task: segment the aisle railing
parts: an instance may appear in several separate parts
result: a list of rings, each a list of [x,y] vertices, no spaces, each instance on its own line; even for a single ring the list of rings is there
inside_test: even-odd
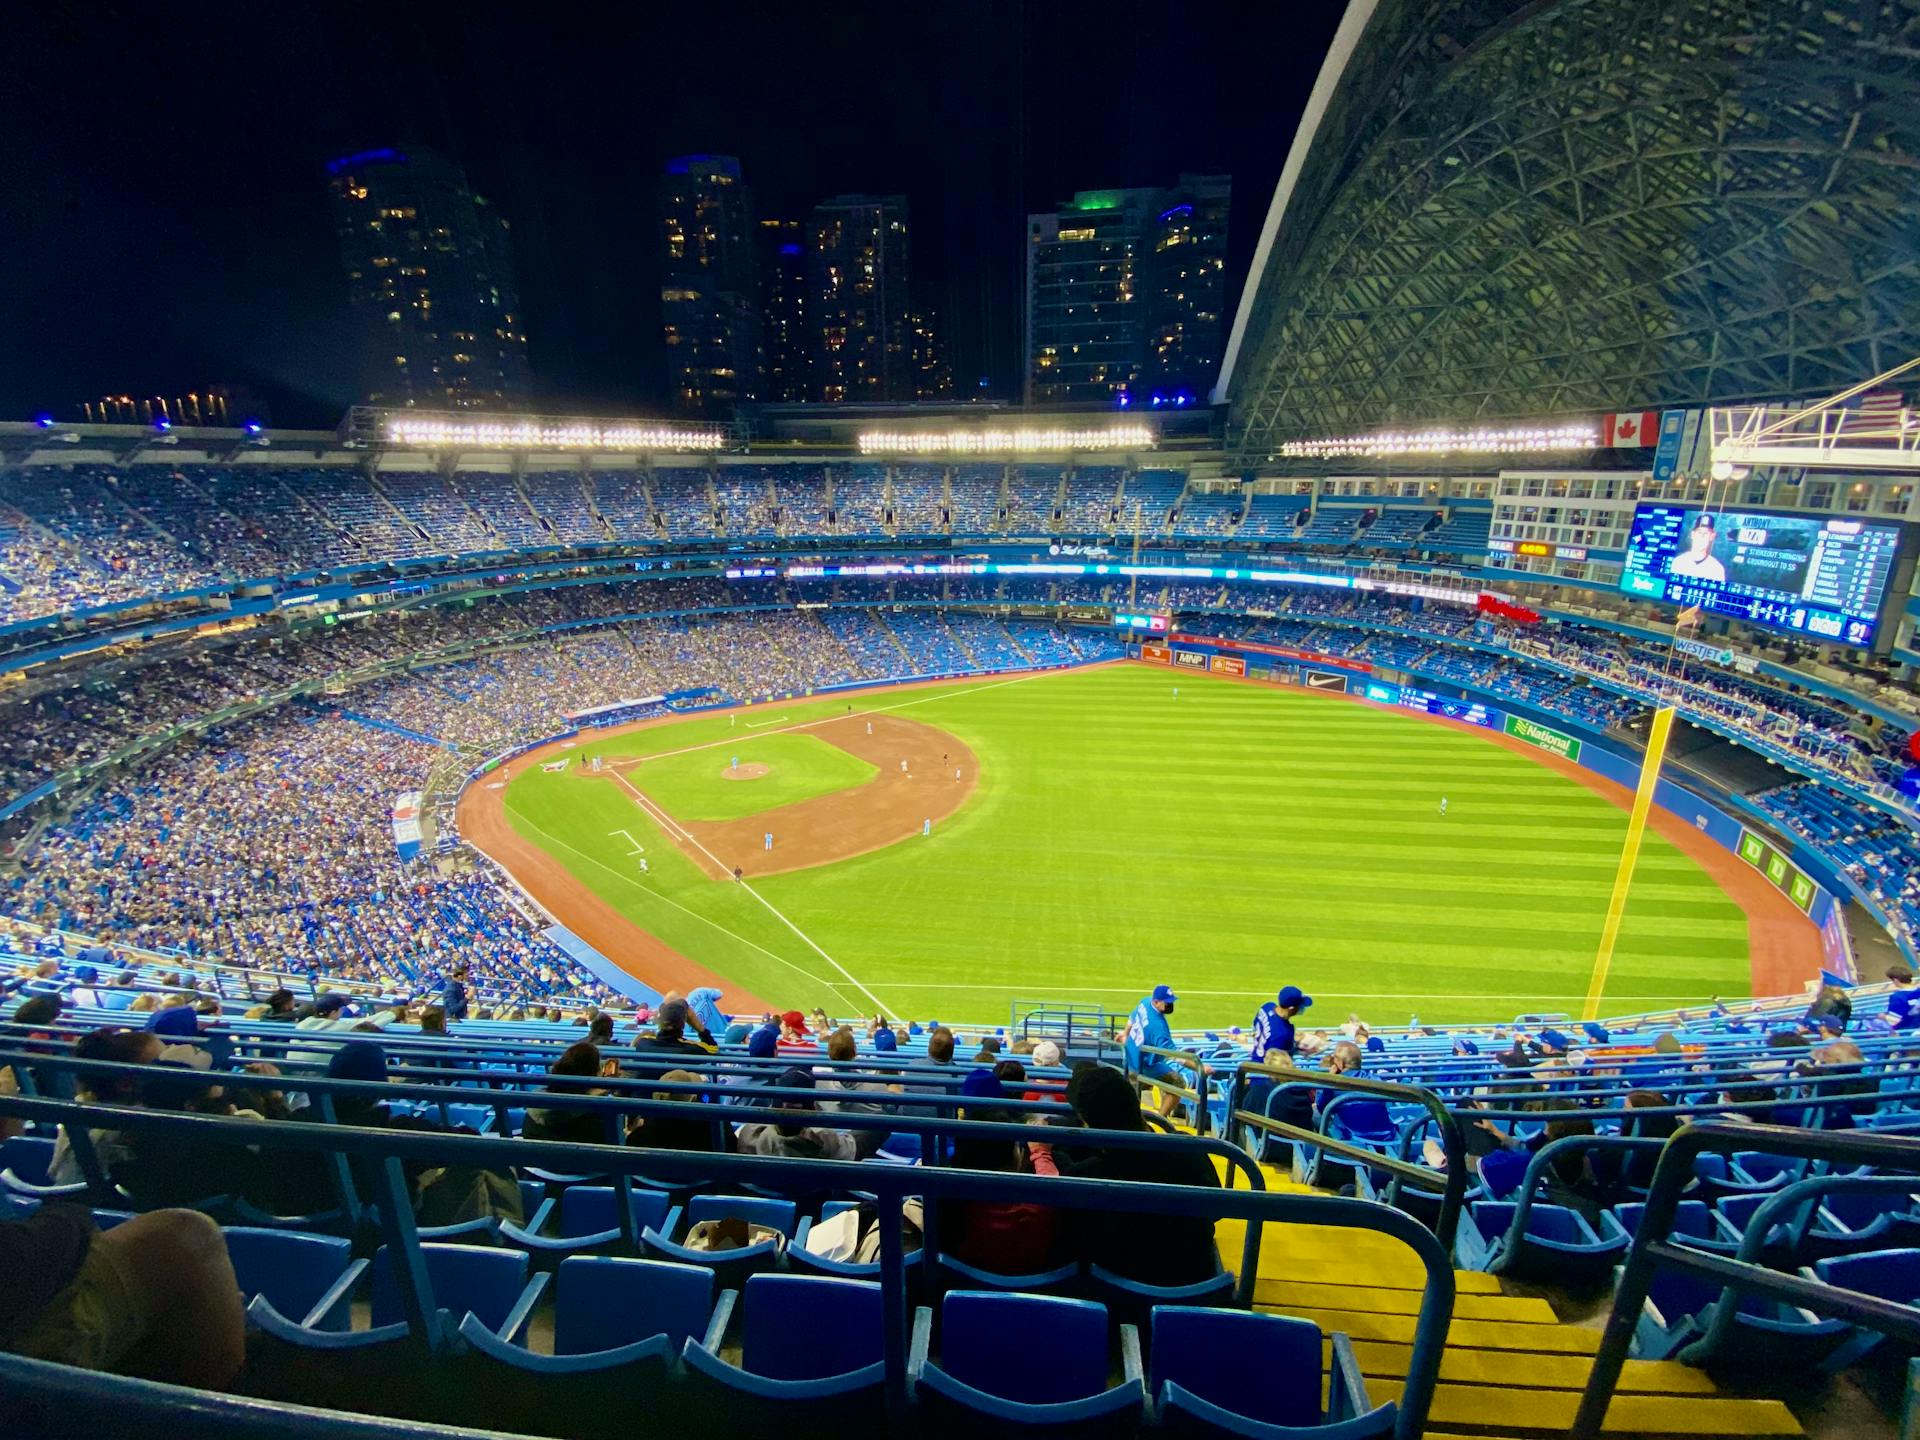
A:
[[[1418,1440],[1431,1404],[1456,1292],[1449,1257],[1425,1228],[1395,1210],[1339,1197],[862,1163],[644,1149],[347,1127],[288,1120],[263,1122],[0,1095],[0,1116],[65,1126],[76,1139],[92,1127],[163,1136],[180,1145],[243,1145],[326,1155],[342,1173],[352,1158],[373,1162],[376,1196],[405,1323],[431,1354],[445,1354],[454,1338],[440,1316],[414,1218],[404,1161],[503,1168],[537,1162],[561,1170],[613,1176],[623,1192],[637,1173],[692,1183],[734,1182],[795,1195],[856,1188],[874,1197],[879,1210],[884,1376],[890,1424],[903,1424],[908,1403],[909,1335],[902,1206],[907,1197],[921,1197],[930,1216],[943,1200],[1033,1203],[1063,1209],[1243,1220],[1251,1232],[1261,1221],[1327,1225],[1388,1233],[1414,1250],[1427,1273],[1396,1425],[1396,1440]],[[1079,1131],[1081,1143],[1169,1142],[1131,1132]],[[622,1193],[616,1209],[629,1211]]]
[[[1593,1440],[1600,1434],[1656,1271],[1663,1266],[1725,1284],[1706,1343],[1723,1342],[1741,1296],[1757,1295],[1849,1322],[1920,1346],[1920,1308],[1765,1267],[1758,1258],[1774,1223],[1825,1191],[1859,1187],[1846,1183],[1869,1177],[1825,1176],[1790,1184],[1760,1206],[1748,1224],[1740,1251],[1733,1259],[1693,1249],[1670,1239],[1683,1189],[1694,1176],[1694,1160],[1699,1154],[1750,1151],[1826,1162],[1851,1169],[1865,1164],[1920,1171],[1920,1139],[1847,1132],[1820,1132],[1771,1125],[1707,1123],[1685,1125],[1664,1145],[1648,1198],[1614,1294],[1613,1303],[1570,1434],[1570,1440]]]

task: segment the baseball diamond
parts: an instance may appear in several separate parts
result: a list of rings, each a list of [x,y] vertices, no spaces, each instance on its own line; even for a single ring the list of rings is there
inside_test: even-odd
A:
[[[817,984],[823,1002],[908,1013],[980,1015],[1019,989],[1120,1004],[1139,955],[1181,989],[1192,1024],[1239,1024],[1281,971],[1333,1004],[1396,1020],[1483,1017],[1498,1003],[1555,1012],[1580,1001],[1623,827],[1625,791],[1520,740],[1341,697],[1196,673],[1185,675],[1176,701],[1166,671],[1130,664],[784,704],[785,723],[749,742],[721,715],[647,724],[586,742],[608,770],[544,772],[539,750],[511,762],[504,792],[471,787],[461,805],[462,833],[509,868],[540,902],[619,961],[665,985],[719,980],[733,995],[778,996]],[[1643,861],[1607,998],[1619,1006],[1693,1002],[1782,988],[1819,961],[1816,931],[1772,885],[1678,819],[1663,816]],[[780,746],[785,775],[735,787],[723,781],[730,758]],[[650,874],[638,875],[603,837],[619,825],[649,833]],[[747,809],[779,777],[799,800]],[[843,785],[847,758],[867,762],[870,778]]]

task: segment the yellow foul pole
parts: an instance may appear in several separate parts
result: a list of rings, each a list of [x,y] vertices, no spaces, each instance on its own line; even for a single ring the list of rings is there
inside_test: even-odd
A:
[[[1583,1020],[1597,1019],[1630,890],[1632,879],[1650,813],[1675,712],[1670,704],[1655,710],[1626,834],[1582,1013]]]

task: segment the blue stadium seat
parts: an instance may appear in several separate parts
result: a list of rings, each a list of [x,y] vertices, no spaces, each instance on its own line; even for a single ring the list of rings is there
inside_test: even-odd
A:
[[[723,1284],[738,1287],[749,1275],[775,1267],[797,1225],[797,1205],[791,1201],[754,1196],[724,1195],[695,1195],[684,1208],[676,1206],[659,1226],[645,1228],[642,1237],[647,1254],[712,1269]],[[692,1227],[704,1221],[740,1217],[752,1225],[774,1229],[779,1235],[737,1249],[724,1251],[693,1250],[683,1243]]]
[[[1484,1201],[1469,1205],[1467,1218],[1460,1228],[1456,1252],[1464,1267],[1530,1280],[1552,1282],[1571,1288],[1600,1284],[1629,1248],[1631,1240],[1624,1232],[1599,1235],[1581,1213],[1566,1207],[1536,1203],[1529,1208],[1525,1229],[1517,1245],[1510,1245],[1508,1236],[1518,1205],[1510,1202]]]
[[[87,1187],[84,1181],[65,1185],[54,1185],[48,1176],[56,1145],[54,1139],[32,1136],[15,1136],[0,1143],[0,1188],[13,1195],[29,1198],[52,1198],[85,1194]]]
[[[1804,1273],[1832,1285],[1900,1303],[1920,1306],[1920,1249],[1894,1249],[1860,1253],[1818,1261]],[[1851,1339],[1828,1358],[1828,1369],[1839,1369],[1856,1362],[1880,1346],[1886,1337],[1875,1331],[1858,1328]]]
[[[544,1200],[523,1226],[503,1221],[498,1228],[505,1240],[528,1250],[536,1265],[551,1264],[566,1256],[624,1244],[618,1216],[616,1187],[577,1185],[566,1188],[556,1200]],[[663,1192],[634,1187],[629,1191],[636,1239],[645,1231],[662,1227],[670,1215],[669,1197]],[[558,1227],[554,1234],[545,1234],[545,1226],[558,1209]]]
[[[1721,1304],[1724,1287],[1716,1282],[1663,1267],[1655,1272],[1645,1307],[1637,1321],[1632,1353],[1646,1359],[1682,1358],[1711,1368],[1762,1375],[1769,1372],[1803,1374],[1832,1355],[1847,1339],[1852,1329],[1842,1321],[1825,1320],[1801,1308],[1753,1296],[1741,1297],[1729,1343],[1719,1353],[1705,1354],[1697,1348],[1712,1322],[1714,1308]]]
[[[1814,1218],[1815,1204],[1811,1200],[1804,1205],[1796,1206],[1786,1217],[1774,1221],[1763,1252],[1771,1263],[1796,1264],[1810,1258],[1805,1254],[1804,1237]],[[1756,1212],[1773,1197],[1773,1190],[1764,1193],[1724,1196],[1715,1203],[1716,1220],[1723,1238],[1737,1247],[1742,1242]]]
[[[1807,1254],[1815,1261],[1867,1251],[1899,1251],[1920,1247],[1920,1197],[1910,1193],[1841,1191],[1825,1194],[1814,1224],[1806,1236]]]
[[[1670,1236],[1675,1242],[1717,1254],[1732,1255],[1738,1250],[1738,1240],[1729,1240],[1718,1226],[1712,1209],[1702,1200],[1685,1200],[1678,1203]],[[1617,1205],[1602,1213],[1598,1229],[1602,1236],[1625,1237],[1629,1244],[1637,1232],[1646,1208],[1643,1202],[1628,1202]]]
[[[1398,1416],[1395,1401],[1373,1406],[1348,1336],[1332,1336],[1332,1373],[1322,1376],[1323,1335],[1317,1324],[1301,1319],[1231,1310],[1158,1306],[1151,1313],[1150,1391],[1158,1420],[1169,1429],[1209,1435],[1233,1435],[1255,1440],[1282,1440],[1310,1436],[1317,1440],[1356,1440],[1392,1434]],[[1328,1403],[1321,1405],[1324,1378]]]
[[[472,1312],[495,1334],[509,1340],[519,1338],[550,1276],[542,1274],[529,1278],[529,1257],[522,1251],[473,1246],[426,1244],[420,1246],[443,1336],[455,1329],[454,1317]],[[272,1338],[297,1347],[313,1349],[354,1349],[402,1343],[410,1338],[387,1246],[379,1248],[370,1267],[370,1327],[365,1330],[334,1331],[311,1327],[282,1315],[265,1297],[256,1297],[248,1307],[248,1317]]]
[[[942,1253],[936,1258],[937,1280],[944,1287],[960,1286],[972,1290],[1045,1295],[1076,1294],[1080,1285],[1080,1268],[1077,1263],[1069,1263],[1047,1271],[1020,1275],[1004,1275],[977,1267]]]
[[[1215,1274],[1207,1279],[1179,1286],[1158,1286],[1136,1281],[1095,1264],[1089,1264],[1087,1277],[1091,1288],[1091,1297],[1106,1305],[1114,1321],[1143,1327],[1156,1309],[1169,1306],[1215,1307],[1232,1305],[1237,1278],[1220,1266],[1216,1255]]]
[[[633,1421],[626,1408],[636,1392],[650,1395],[651,1420],[659,1421],[669,1397],[663,1384],[680,1371],[679,1354],[688,1343],[718,1351],[733,1307],[735,1292],[724,1292],[719,1307],[714,1304],[712,1271],[699,1267],[621,1257],[571,1257],[559,1264],[554,1288],[553,1351],[547,1355],[498,1335],[471,1312],[462,1319],[459,1334],[477,1354],[514,1372],[485,1387],[488,1424],[570,1435],[631,1434]]]
[[[223,1231],[241,1294],[248,1304],[261,1297],[281,1316],[297,1317],[300,1327],[317,1331],[347,1331],[351,1322],[351,1295],[369,1262],[351,1258],[351,1243],[344,1238],[262,1228],[230,1226]]]
[[[743,1295],[740,1364],[720,1359],[720,1337],[710,1332],[704,1341],[687,1340],[681,1352],[684,1365],[709,1390],[711,1401],[706,1425],[715,1433],[742,1432],[772,1424],[781,1436],[813,1433],[844,1434],[848,1417],[861,1413],[855,1406],[877,1406],[884,1381],[881,1289],[877,1284],[836,1278],[761,1274],[748,1278]]]
[[[949,1292],[942,1302],[940,1359],[928,1358],[934,1312],[926,1306],[917,1309],[909,1374],[917,1399],[931,1410],[945,1410],[972,1420],[1018,1425],[1023,1433],[1099,1428],[1116,1432],[1137,1422],[1144,1411],[1145,1395],[1137,1332],[1131,1325],[1120,1328],[1122,1381],[1109,1387],[1108,1314],[1095,1302],[1044,1296],[961,1290]]]
[[[854,1279],[877,1280],[882,1269],[878,1261],[862,1262],[836,1260],[809,1251],[806,1247],[815,1220],[803,1217],[787,1252],[790,1267],[800,1272]],[[916,1245],[905,1252],[903,1257],[909,1289],[913,1288],[919,1276],[924,1251]],[[821,1208],[820,1222],[858,1206],[859,1201],[827,1201]]]

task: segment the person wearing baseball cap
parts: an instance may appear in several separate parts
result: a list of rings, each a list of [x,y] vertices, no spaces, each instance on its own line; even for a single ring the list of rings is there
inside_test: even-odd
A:
[[[1287,985],[1278,992],[1276,1000],[1262,1005],[1255,1018],[1251,1058],[1254,1064],[1265,1063],[1270,1053],[1276,1052],[1290,1058],[1294,1056],[1296,1049],[1295,1017],[1315,1002],[1295,985]]]
[[[1125,1037],[1125,1062],[1128,1073],[1185,1083],[1182,1073],[1162,1055],[1142,1055],[1142,1048],[1167,1049],[1172,1047],[1172,1033],[1167,1017],[1176,1009],[1177,997],[1170,985],[1161,983],[1138,1004],[1131,1015]],[[1170,1091],[1162,1091],[1160,1097],[1161,1114],[1172,1115],[1179,1103],[1179,1096]]]

